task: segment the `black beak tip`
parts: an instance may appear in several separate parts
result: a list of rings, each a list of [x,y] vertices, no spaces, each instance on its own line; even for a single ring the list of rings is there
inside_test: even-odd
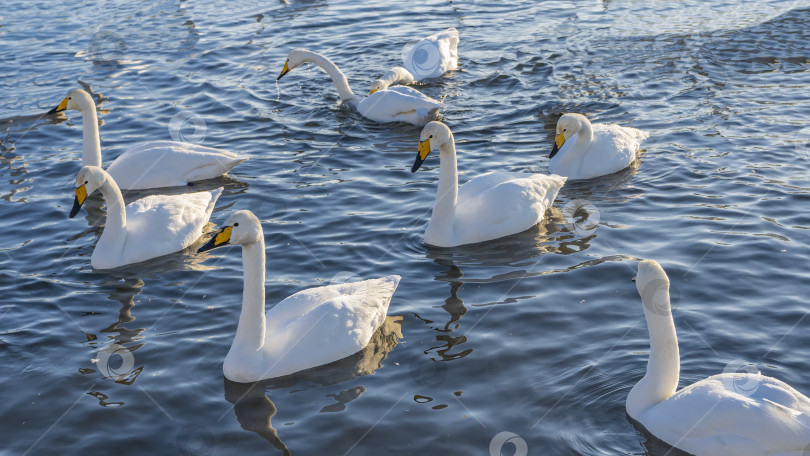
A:
[[[78,199],[74,199],[74,203],[72,208],[69,214],[69,218],[74,218],[78,213],[81,208],[82,204],[78,202]]]
[[[559,149],[556,143],[556,141],[553,146],[552,150],[549,156],[550,160],[552,158],[558,153]]]
[[[413,173],[415,173],[421,166],[423,163],[425,161],[418,158],[417,159],[412,166],[411,171]]]
[[[210,239],[207,243],[200,247],[197,251],[198,254],[215,248],[215,247],[219,247],[216,244],[216,236]]]
[[[55,107],[46,113],[46,115],[52,115],[57,113],[61,111],[58,110],[58,106],[56,107]]]
[[[278,81],[279,80],[289,72],[281,72],[277,78],[276,80]]]

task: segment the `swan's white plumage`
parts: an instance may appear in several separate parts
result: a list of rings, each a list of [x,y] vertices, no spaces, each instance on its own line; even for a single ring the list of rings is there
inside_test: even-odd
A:
[[[229,229],[229,243],[242,245],[244,273],[245,277],[241,315],[234,340],[223,364],[224,375],[230,380],[238,382],[250,382],[287,375],[344,358],[357,352],[367,345],[375,331],[383,324],[392,297],[400,280],[400,276],[395,275],[349,283],[342,283],[302,290],[281,301],[265,313],[264,270],[265,266],[264,239],[259,220],[250,211],[238,211],[229,217],[220,233]],[[200,250],[206,250],[223,244],[219,234]]]
[[[439,187],[431,218],[425,232],[425,242],[434,246],[449,247],[495,239],[526,230],[540,222],[566,180],[563,176],[506,172],[491,172],[473,178],[458,188],[456,155],[453,136],[448,127],[440,122],[431,122],[422,130],[420,148],[413,171],[417,169],[430,151],[422,146],[440,149],[440,176]]]
[[[132,202],[123,209],[123,198],[113,179],[101,167],[82,167],[76,178],[77,188],[87,182],[86,186],[87,196],[97,189],[101,190],[107,205],[107,221],[91,257],[91,265],[97,269],[109,269],[154,258],[185,249],[198,239],[213,210],[216,201],[222,192],[222,188],[211,191],[174,195],[151,195]]]
[[[413,76],[416,81],[440,77],[446,72],[456,70],[458,66],[458,54],[459,32],[454,28],[450,27],[444,31],[428,36],[420,41],[410,49],[403,62],[405,67]],[[420,50],[427,54],[422,60],[418,54]],[[438,55],[432,55],[432,49],[436,50]]]
[[[568,113],[562,116],[558,121],[556,129],[557,139],[563,134],[564,142],[556,145],[560,148],[549,161],[549,172],[573,179],[588,179],[617,172],[629,166],[636,158],[641,142],[649,136],[646,132],[633,128],[610,124],[592,124],[584,115]]]
[[[186,142],[168,141],[154,141],[137,145],[125,151],[108,166],[107,171],[121,189],[129,190],[179,186],[185,185],[190,182],[218,177],[226,173],[235,166],[248,159],[231,152]],[[98,122],[95,104],[87,92],[81,89],[75,89],[68,94],[66,108],[80,111],[83,123],[83,151],[82,162],[84,166],[102,166],[102,161],[98,130]]]
[[[645,377],[635,385],[628,396],[626,404],[628,414],[657,437],[671,445],[698,456],[750,456],[803,455],[810,446],[810,399],[782,381],[759,374],[727,373],[712,376],[676,391],[679,373],[679,355],[668,295],[669,280],[659,264],[650,260],[640,263],[637,285],[643,300],[651,341],[650,359]]]
[[[395,83],[410,84],[416,81],[440,77],[447,72],[456,70],[458,66],[458,53],[457,48],[459,40],[459,34],[457,30],[451,27],[442,32],[426,37],[414,45],[403,59],[404,67],[393,67],[372,83],[370,89],[371,93],[385,89]]]
[[[338,90],[341,100],[354,106],[360,114],[369,119],[380,123],[397,122],[405,122],[415,125],[422,125],[437,118],[443,104],[429,97],[414,89],[401,86],[375,92],[366,97],[362,97],[354,94],[349,85],[346,76],[332,61],[320,54],[302,49],[295,49],[289,54],[279,79],[295,68],[309,62],[317,65],[329,74]]]

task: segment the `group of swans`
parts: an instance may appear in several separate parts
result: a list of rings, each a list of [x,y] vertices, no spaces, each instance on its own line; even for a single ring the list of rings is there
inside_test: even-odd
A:
[[[451,129],[436,120],[442,104],[410,87],[400,86],[457,69],[458,32],[453,28],[425,39],[410,52],[423,52],[422,59],[433,58],[432,72],[422,67],[394,67],[373,83],[368,97],[355,96],[339,68],[327,58],[310,50],[292,50],[278,79],[307,61],[317,64],[330,75],[343,101],[353,104],[361,115],[378,122],[400,121],[423,126],[412,171],[416,172],[433,150],[439,149],[440,174],[435,204],[423,238],[427,244],[444,247],[480,242],[527,230],[540,222],[567,179],[588,179],[617,172],[635,161],[646,132],[616,125],[592,124],[583,114],[565,113],[557,122],[548,175],[510,172],[490,172],[474,177],[459,188],[455,144]],[[668,296],[669,278],[657,262],[649,260],[640,262],[636,281],[650,334],[650,353],[646,375],[632,388],[625,403],[628,415],[666,443],[697,455],[804,455],[810,446],[810,399],[781,381],[758,374],[727,373],[710,377],[679,390],[679,350]],[[197,253],[232,244],[242,246],[244,277],[242,306],[236,334],[223,364],[224,375],[234,382],[250,382],[287,375],[341,359],[362,349],[383,322],[400,279],[398,275],[300,290],[265,312],[265,246],[261,222],[252,212],[236,211]],[[150,195],[125,206],[120,189],[143,189],[176,186],[223,175],[247,158],[222,150],[172,141],[155,141],[126,150],[103,171],[95,104],[86,92],[77,88],[50,112],[79,109],[83,122],[83,166],[76,177],[74,205],[69,215],[74,218],[89,195],[99,189],[107,205],[107,223],[91,257],[91,266],[100,269],[112,268],[186,249],[201,237],[222,189],[179,195]],[[740,393],[731,386],[743,382],[757,385],[753,392]],[[420,59],[409,54],[405,66]]]

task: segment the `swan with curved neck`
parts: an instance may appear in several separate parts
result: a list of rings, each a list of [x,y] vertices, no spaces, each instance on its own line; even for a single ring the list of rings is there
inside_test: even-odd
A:
[[[551,153],[549,167],[550,172],[565,176],[571,179],[588,179],[617,172],[631,165],[636,158],[641,142],[649,136],[646,132],[633,128],[610,124],[592,124],[584,115],[573,113],[563,114],[557,122],[555,140]]]
[[[626,401],[626,413],[654,435],[667,443],[697,456],[722,455],[802,455],[810,445],[810,399],[782,381],[759,374],[731,372],[715,375],[677,391],[680,365],[678,342],[669,300],[669,279],[657,261],[646,260],[639,264],[636,285],[641,296],[650,338],[650,353],[645,376],[631,389]]]
[[[235,166],[248,159],[230,152],[191,143],[171,141],[154,141],[141,144],[125,151],[108,166],[107,171],[120,189],[133,190],[186,185],[190,182],[218,177],[226,173]],[[47,113],[52,114],[70,109],[77,110],[81,113],[83,129],[83,144],[82,165],[102,167],[102,162],[97,113],[95,103],[88,93],[81,89],[74,89],[56,107]]]
[[[415,81],[413,76],[409,71],[402,67],[393,67],[385,73],[378,79],[372,82],[369,93],[370,95],[381,90],[384,90],[397,83],[406,84],[411,84]]]
[[[223,365],[224,376],[229,380],[243,383],[283,376],[341,359],[360,351],[370,341],[373,334],[384,322],[391,298],[400,280],[400,276],[392,275],[376,279],[318,287],[300,291],[285,299],[265,313],[265,254],[264,237],[260,221],[251,211],[242,210],[232,214],[209,242],[197,251],[202,252],[226,245],[233,244],[242,246],[244,281],[241,312],[235,336]]]
[[[417,155],[411,170],[416,173],[432,150],[439,149],[440,158],[440,174],[437,194],[432,214],[425,233],[425,243],[441,247],[448,247],[490,240],[527,230],[540,222],[566,180],[562,176],[506,172],[491,172],[473,178],[459,188],[458,183],[457,160],[453,134],[447,126],[440,122],[431,122],[422,129]]]
[[[174,195],[152,195],[135,201],[125,206],[123,197],[116,183],[108,173],[99,167],[85,166],[78,173],[75,181],[74,204],[69,215],[71,219],[78,213],[88,196],[99,189],[107,206],[105,227],[94,249],[91,259],[92,268],[109,269],[146,260],[182,250],[189,246],[200,237],[218,198],[222,192],[222,188],[211,191]]]
[[[341,100],[354,106],[361,115],[379,123],[398,122],[404,122],[416,125],[422,125],[437,118],[442,104],[436,100],[426,96],[413,88],[401,86],[374,92],[367,97],[362,97],[354,94],[344,73],[330,60],[324,56],[315,52],[303,49],[296,49],[291,51],[277,80],[281,79],[292,70],[306,63],[313,63],[319,66],[329,75],[338,91]]]

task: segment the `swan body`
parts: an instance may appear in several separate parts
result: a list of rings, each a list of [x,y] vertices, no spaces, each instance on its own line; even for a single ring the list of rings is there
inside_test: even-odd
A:
[[[230,152],[191,143],[172,141],[155,141],[138,145],[125,151],[108,166],[107,171],[120,189],[133,190],[187,185],[190,182],[218,177],[226,173],[235,166],[248,159]],[[92,166],[101,167],[102,163],[97,114],[94,101],[87,92],[81,89],[75,89],[55,108],[50,113],[71,109],[80,110],[83,126],[83,151],[82,160],[83,166]]]
[[[385,89],[395,83],[410,84],[416,81],[440,77],[447,72],[456,70],[458,66],[458,53],[457,48],[459,40],[459,34],[457,30],[451,27],[442,32],[424,38],[411,48],[403,60],[405,68],[401,67],[393,67],[380,78],[372,82],[370,93]]]
[[[588,179],[617,172],[629,166],[636,158],[641,142],[649,136],[646,132],[633,128],[610,124],[591,124],[589,120],[581,114],[569,113],[562,116],[557,123],[555,141],[550,157],[549,172],[573,179]]]
[[[76,179],[75,198],[70,218],[75,216],[88,196],[97,189],[101,191],[107,206],[107,217],[104,229],[91,256],[91,267],[98,269],[109,269],[146,260],[182,250],[201,237],[203,228],[209,219],[217,199],[222,192],[222,188],[211,191],[174,195],[153,195],[134,201],[125,207],[121,192],[110,175],[100,167],[86,166],[79,171]]]
[[[431,98],[412,88],[401,86],[374,92],[367,97],[355,96],[349,85],[346,76],[331,60],[320,54],[311,51],[300,49],[295,49],[289,54],[282,71],[278,78],[279,79],[295,68],[309,62],[318,65],[329,74],[338,90],[341,101],[348,103],[355,107],[362,116],[379,123],[398,122],[404,122],[420,126],[437,118],[440,109],[443,105],[436,100]]]
[[[506,172],[491,172],[473,178],[459,188],[458,183],[456,154],[452,132],[446,125],[440,122],[431,122],[422,130],[418,153],[411,172],[417,171],[431,150],[438,148],[440,152],[440,177],[436,200],[424,237],[427,244],[442,247],[449,247],[495,239],[526,230],[540,222],[566,180],[564,176]]]
[[[283,376],[338,360],[354,354],[367,345],[375,331],[384,323],[391,298],[400,280],[400,276],[392,275],[376,279],[318,287],[300,291],[283,300],[265,313],[264,287],[265,265],[264,237],[260,222],[252,212],[243,210],[232,214],[225,224],[207,244],[200,248],[200,252],[228,244],[242,244],[244,275],[244,287],[241,313],[235,337],[223,365],[224,376],[232,381],[245,383]]]
[[[650,336],[650,355],[646,374],[631,390],[625,403],[629,415],[657,437],[671,445],[698,456],[721,456],[804,455],[810,445],[810,399],[782,381],[759,374],[730,372],[712,376],[676,391],[679,378],[679,354],[676,334],[669,301],[669,279],[658,263],[648,260],[640,263],[636,283],[642,299]]]

